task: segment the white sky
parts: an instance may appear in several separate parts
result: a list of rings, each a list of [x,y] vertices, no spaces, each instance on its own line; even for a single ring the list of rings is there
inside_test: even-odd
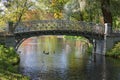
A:
[[[5,8],[3,4],[2,3],[1,1],[0,4],[0,9],[4,10]]]
[[[4,11],[0,13],[3,14],[4,14],[4,12],[6,9],[4,5],[3,6],[2,2],[0,2],[0,10]]]

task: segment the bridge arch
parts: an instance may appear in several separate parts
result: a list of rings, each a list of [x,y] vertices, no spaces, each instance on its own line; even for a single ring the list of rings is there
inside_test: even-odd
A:
[[[76,31],[62,30],[58,31],[60,30],[46,30],[44,31],[37,31],[29,32],[19,33],[15,33],[15,38],[17,42],[16,41],[15,49],[17,50],[22,43],[27,39],[31,37],[41,36],[46,35],[57,35],[55,36],[59,35],[57,36],[61,35],[74,36],[80,36],[84,37],[89,40],[89,42],[93,44],[94,46],[93,39],[98,39],[98,38],[102,40],[103,38],[103,36],[98,34],[94,34],[82,32]]]
[[[19,39],[19,42],[18,40],[15,46],[15,50],[18,51],[18,50],[22,43],[23,43],[28,39],[32,37],[28,37],[28,38]],[[93,40],[89,40],[86,38],[91,44],[93,44],[92,41]],[[61,36],[61,35],[52,35],[53,36]],[[34,37],[39,37],[37,36],[31,36]],[[40,35],[43,36],[47,36],[45,35]],[[64,36],[63,34],[62,37],[63,36]],[[50,36],[51,36],[51,35],[50,35]]]

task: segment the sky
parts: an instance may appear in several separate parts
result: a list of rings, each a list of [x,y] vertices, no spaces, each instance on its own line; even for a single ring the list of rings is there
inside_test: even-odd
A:
[[[5,2],[7,0],[1,0],[0,3],[0,10],[3,9],[1,10],[5,9],[5,8],[2,2]]]
[[[0,1],[0,12],[1,12],[1,14],[4,14],[4,12],[3,12],[6,9],[5,6],[2,4],[2,2],[4,0]],[[5,0],[4,1],[5,1]],[[2,11],[2,12],[1,11]]]

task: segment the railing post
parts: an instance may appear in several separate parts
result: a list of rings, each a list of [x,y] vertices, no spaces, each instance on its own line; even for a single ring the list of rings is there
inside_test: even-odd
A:
[[[106,35],[110,35],[112,32],[112,27],[110,23],[105,23],[105,30],[104,34]]]
[[[94,62],[96,62],[96,41],[97,40],[93,39],[93,50],[92,54]]]
[[[13,34],[14,33],[13,22],[9,21],[7,24],[7,31],[9,34]]]
[[[108,34],[109,36],[112,32],[112,27],[110,23],[105,23],[105,27],[104,38],[104,45],[103,54],[104,56],[107,51],[107,44],[108,46],[107,41]]]

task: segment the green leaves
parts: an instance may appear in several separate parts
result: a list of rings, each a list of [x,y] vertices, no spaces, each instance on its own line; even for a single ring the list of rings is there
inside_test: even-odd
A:
[[[21,75],[16,73],[18,73],[18,65],[20,58],[18,54],[16,53],[12,47],[8,48],[6,48],[2,45],[0,45],[0,79],[5,80],[29,80],[29,78]]]
[[[106,55],[117,58],[120,57],[120,42],[116,44],[113,48],[113,49],[106,53],[108,54]]]
[[[28,0],[9,0],[3,3],[6,8],[4,10],[4,14],[2,14],[0,20],[0,24],[4,23],[4,24],[9,21],[17,22],[23,20],[22,16],[23,16],[25,12],[31,8],[34,4],[32,1]]]
[[[5,64],[8,65],[16,64],[19,60],[19,55],[15,52],[13,48],[7,48],[9,49],[6,48],[2,45],[0,45],[0,58],[1,60],[0,61]]]

